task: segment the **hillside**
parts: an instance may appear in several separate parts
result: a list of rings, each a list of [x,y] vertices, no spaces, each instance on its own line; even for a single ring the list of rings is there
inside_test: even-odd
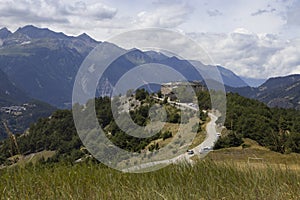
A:
[[[14,82],[20,89],[27,93],[30,97],[38,99],[56,106],[64,107],[70,103],[72,87],[73,87],[74,78],[81,63],[85,57],[98,43],[90,38],[86,35],[81,35],[77,37],[73,37],[67,36],[62,33],[57,33],[47,29],[42,29],[31,26],[27,26],[18,29],[16,32],[6,35],[2,40],[2,44],[0,47],[0,68],[6,73],[10,80]]]
[[[300,111],[289,109],[270,108],[258,101],[245,98],[236,94],[227,94],[227,112],[225,124],[226,129],[221,137],[216,144],[215,147],[217,149],[226,147],[239,146],[243,143],[241,139],[244,138],[249,138],[270,149],[282,153],[288,153],[293,152],[300,153],[300,128],[299,124],[300,116]]]
[[[49,118],[40,118],[36,123],[31,125],[29,130],[24,134],[17,137],[18,148],[21,154],[25,155],[46,150],[49,151],[56,151],[56,154],[52,161],[60,161],[67,159],[73,162],[78,159],[84,156],[88,152],[82,151],[83,145],[75,128],[72,111],[68,110],[57,110]],[[98,120],[101,126],[105,131],[108,138],[117,146],[131,152],[139,152],[144,151],[151,152],[162,147],[163,143],[158,141],[159,140],[163,141],[174,136],[178,129],[177,125],[181,121],[179,109],[166,103],[161,103],[167,111],[168,115],[166,122],[169,124],[162,130],[150,137],[142,138],[132,136],[125,133],[123,129],[119,128],[112,116],[111,101],[108,97],[100,97],[96,99],[96,109]],[[150,121],[148,114],[150,107],[156,105],[160,105],[158,101],[150,97],[148,93],[144,90],[137,90],[136,94],[130,97],[128,101],[130,102],[129,106],[130,110],[129,114],[135,123],[143,127],[147,125]],[[0,157],[4,158],[4,163],[9,161],[6,159],[19,153],[15,149],[11,150],[10,139],[5,139],[0,146]],[[121,112],[120,117],[121,123],[128,123]],[[127,131],[139,133],[144,128],[140,128],[138,129],[132,129]],[[92,116],[88,115],[85,120],[87,124],[91,119]],[[117,103],[121,106],[121,102]],[[173,132],[170,130],[176,130]],[[157,141],[154,143],[150,142]]]
[[[31,99],[22,103],[12,104],[12,102],[10,102],[10,106],[1,106],[0,109],[0,140],[1,140],[7,137],[7,132],[4,127],[2,122],[6,122],[7,123],[10,130],[11,131],[15,134],[21,134],[29,128],[31,124],[36,122],[39,118],[49,117],[56,108],[46,103]]]
[[[300,109],[300,75],[291,75],[283,77],[276,77],[268,79],[267,81],[260,86],[256,88],[249,87],[235,88],[231,87],[227,87],[227,91],[237,93],[245,97],[259,100],[259,101],[263,102],[270,107],[290,108],[294,108],[298,110]]]
[[[29,98],[26,93],[22,91],[18,88],[9,80],[7,76],[4,72],[0,70],[0,107],[4,106],[8,106],[17,103],[24,103],[24,102],[29,100]]]
[[[291,75],[289,76],[272,78],[268,80],[258,88],[258,93],[257,91],[256,99],[257,99],[263,102],[267,103],[268,106],[273,107],[293,108],[300,109],[300,75]]]
[[[243,97],[236,94],[228,94],[226,127],[216,145],[217,150],[211,152],[202,160],[195,159],[193,165],[185,163],[174,164],[154,172],[136,174],[122,173],[103,165],[89,155],[78,136],[73,123],[71,110],[57,110],[51,117],[38,120],[25,135],[20,135],[17,139],[21,153],[25,155],[25,160],[17,161],[24,158],[19,155],[11,157],[9,153],[10,144],[8,140],[4,141],[0,147],[0,161],[8,166],[16,161],[19,167],[11,166],[1,172],[0,181],[6,185],[13,185],[15,189],[8,188],[4,194],[5,198],[17,198],[29,197],[33,199],[46,195],[50,198],[60,198],[71,197],[76,199],[111,198],[115,199],[124,198],[157,198],[182,199],[187,198],[194,199],[209,198],[218,199],[222,198],[235,199],[245,198],[252,199],[284,199],[288,198],[295,199],[299,196],[298,188],[300,179],[299,175],[300,131],[299,123],[300,115],[299,111],[293,110],[270,108],[261,102]],[[119,129],[112,119],[110,108],[111,103],[109,98],[96,98],[96,112],[100,125],[107,131],[109,139],[116,145],[129,151],[137,152],[146,148],[150,151],[157,149],[161,146],[155,144],[151,145],[151,141],[172,137],[166,132],[155,135],[150,138],[135,138],[126,134]],[[145,90],[139,90],[131,97],[130,104],[132,104],[130,114],[135,123],[145,126],[150,118],[147,117],[149,106],[156,101],[151,100]],[[209,92],[202,92],[198,94],[200,110],[210,108]],[[172,108],[168,120],[178,123],[177,109]],[[114,99],[119,106],[125,103],[120,99]],[[49,183],[55,183],[55,187],[49,187]],[[248,163],[248,157],[255,159]],[[89,115],[86,120],[90,120]]]
[[[243,145],[243,138],[249,138],[255,141],[262,146],[276,152],[285,153],[295,152],[300,154],[300,129],[299,125],[300,115],[299,111],[293,110],[270,108],[258,101],[245,98],[236,94],[228,94],[227,99],[227,114],[225,124],[226,129],[223,130],[222,135],[216,144],[215,149],[238,146]],[[67,110],[58,110],[49,118],[41,119],[31,126],[27,134],[17,138],[20,150],[22,154],[29,154],[45,150],[56,151],[57,153],[53,161],[67,158],[74,161],[85,154],[81,151],[82,143],[77,134],[74,124],[71,111]],[[159,149],[163,143],[148,145],[153,141],[160,141],[157,139],[171,137],[174,135],[166,129],[148,138],[138,138],[128,135],[122,130],[118,126],[112,116],[112,112],[110,106],[111,102],[109,98],[96,98],[96,107],[97,115],[100,125],[106,132],[108,138],[116,145],[131,152],[136,152],[143,151],[145,148],[149,150]],[[149,121],[148,112],[151,106],[155,104],[155,100],[149,97],[145,90],[138,90],[134,98],[130,99],[129,108],[131,108],[130,115],[134,122],[141,126],[145,126]],[[198,97],[199,105],[201,110],[210,108],[209,92],[199,92]],[[168,122],[175,124],[181,122],[180,114],[177,109],[167,106],[168,114]],[[8,152],[9,144],[6,140],[1,147],[0,152],[5,159],[11,156]],[[126,120],[122,120],[122,114],[119,114],[122,125],[128,123]],[[87,122],[92,121],[90,115],[83,119]],[[132,133],[139,132],[139,129],[130,130]],[[119,106],[125,103],[119,102]],[[114,101],[120,101],[116,99]]]
[[[8,78],[5,73],[0,70],[0,140],[8,136],[3,126],[2,121],[6,121],[12,132],[20,134],[24,132],[28,127],[29,129],[30,124],[36,122],[39,118],[43,117],[47,117],[51,115],[55,108],[45,103],[35,100],[31,98],[24,92],[20,89],[15,86]]]

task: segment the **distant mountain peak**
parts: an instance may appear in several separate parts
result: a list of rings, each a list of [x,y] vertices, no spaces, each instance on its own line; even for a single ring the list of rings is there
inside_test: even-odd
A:
[[[32,25],[25,25],[24,27],[20,27],[17,29],[41,29],[37,27]]]
[[[9,32],[11,32],[5,27],[4,27],[0,29],[0,32],[4,31]]]
[[[294,75],[290,75],[282,77],[273,77],[269,79],[263,84],[260,86],[263,87],[271,88],[286,87],[288,85],[292,84],[296,82],[300,81],[300,75],[298,74],[292,74]]]
[[[125,56],[126,56],[128,60],[135,64],[142,64],[147,63],[152,61],[152,59],[146,54],[142,51],[136,48],[132,48],[134,49],[130,49]]]
[[[148,51],[146,52],[145,52],[149,57],[155,60],[160,61],[170,58],[164,54],[160,52],[152,51]]]
[[[248,87],[243,88],[233,89],[232,92],[236,92],[243,96],[256,99],[265,103],[270,107],[290,108],[294,108],[300,110],[300,95],[299,97],[300,91],[300,75],[294,74],[296,75],[291,75],[283,77],[277,77],[269,78],[267,81],[257,88],[246,88]]]
[[[128,53],[131,54],[144,54],[144,52],[139,49],[135,48],[133,48],[129,50]]]
[[[35,39],[48,38],[58,38],[65,39],[70,37],[61,32],[55,32],[47,28],[39,28],[32,25],[26,25],[26,26],[18,28],[18,30],[13,34],[22,34],[26,35],[31,38]]]
[[[1,29],[0,30],[0,39],[4,39],[11,35],[13,33],[10,31],[5,27]]]
[[[47,28],[44,28],[44,29],[36,27],[36,26],[31,25],[27,25],[23,27],[19,27],[16,31],[15,34],[16,32],[19,33],[25,33],[39,31],[43,30],[46,31],[51,31]]]
[[[276,77],[272,77],[268,80],[270,81],[275,80],[280,80],[278,79],[282,80],[284,79],[285,80],[291,80],[292,81],[300,79],[300,74],[291,74],[293,75],[282,76]]]
[[[98,42],[95,40],[87,34],[86,33],[82,33],[82,34],[76,37],[79,39],[80,39],[91,42]]]
[[[85,33],[82,33],[82,34],[78,36],[78,38],[87,39],[88,38],[92,38],[90,36]]]

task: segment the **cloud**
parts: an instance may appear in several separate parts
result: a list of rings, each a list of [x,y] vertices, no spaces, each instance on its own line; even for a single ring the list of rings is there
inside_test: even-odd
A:
[[[278,73],[277,74],[277,75],[284,74],[296,73],[300,74],[300,56],[299,51],[300,45],[300,41],[294,40],[289,42],[289,44],[285,47],[276,52],[270,58],[267,63],[264,64],[264,67],[269,70],[273,70]]]
[[[116,8],[108,6],[102,3],[91,3],[91,1],[78,1],[58,0],[54,1],[50,0],[28,0],[24,1],[14,0],[3,0],[0,5],[0,27],[6,27],[13,31],[20,27],[30,24],[40,27],[45,27],[59,32],[63,32],[70,35],[78,35],[84,32],[88,33],[97,39],[101,38],[102,39],[111,35],[114,30],[123,28],[130,23],[125,20],[129,21],[126,17],[120,18],[117,17],[118,10]]]
[[[300,11],[299,13],[300,7],[300,1],[294,1],[294,3],[289,6],[288,7],[286,13],[286,15],[287,25],[292,26],[300,26]]]
[[[79,18],[82,20],[97,20],[99,21],[108,19],[112,19],[117,13],[117,9],[109,7],[103,4],[99,3],[91,4],[87,4],[83,1],[79,2],[71,3],[68,1],[56,0],[58,1],[40,0],[29,0],[25,1],[9,0],[4,0],[0,5],[0,18],[7,23],[8,22],[13,22],[26,24],[27,23],[49,23],[68,24],[75,20],[73,19]]]
[[[218,16],[222,16],[224,14],[217,9],[209,9],[211,10],[207,10],[207,14],[212,17]]]
[[[92,17],[97,20],[112,19],[116,14],[118,9],[109,7],[101,3],[87,4],[85,2],[79,1],[81,2],[76,2],[73,4],[63,6],[64,9],[61,9],[61,14],[67,14],[73,16],[77,16]]]
[[[193,10],[192,8],[185,4],[170,4],[168,5],[164,3],[157,8],[153,11],[143,11],[139,13],[138,12],[137,19],[135,22],[135,24],[141,27],[151,27],[170,28],[174,28],[184,23],[187,19],[189,14],[191,14]]]
[[[55,11],[54,6],[43,1],[22,1],[6,0],[5,2],[0,5],[0,13],[1,18],[5,18],[7,20],[11,19],[16,21],[18,20],[32,23],[33,22],[47,21],[57,23],[68,23],[67,19],[61,16],[60,15],[59,17]]]
[[[251,13],[251,16],[255,16],[262,15],[262,14],[275,12],[276,10],[277,9],[273,8],[269,10],[265,9],[260,9],[253,13]]]
[[[290,41],[281,39],[277,36],[273,34],[258,34],[252,33],[244,29],[238,29],[228,34],[221,34],[203,33],[199,34],[195,33],[189,35],[199,43],[208,53],[215,62],[211,64],[219,64],[232,70],[236,73],[243,76],[257,78],[266,78],[279,75],[286,75],[294,73],[300,73],[300,56],[299,52],[300,46],[300,40],[292,40]]]
[[[251,16],[261,15],[262,14],[267,13],[270,11],[263,9],[259,9],[259,10],[253,13],[251,13]]]

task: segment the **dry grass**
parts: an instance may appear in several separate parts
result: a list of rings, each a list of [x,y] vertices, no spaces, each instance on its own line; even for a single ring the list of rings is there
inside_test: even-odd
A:
[[[193,200],[206,199],[222,199],[226,200],[239,199],[284,199],[300,199],[299,187],[300,189],[299,161],[300,155],[294,154],[283,155],[267,150],[251,140],[244,141],[252,147],[244,149],[240,147],[219,150],[211,152],[204,160],[196,160],[193,166],[185,163],[177,165],[171,165],[154,172],[135,174],[122,173],[98,164],[88,163],[84,163],[73,165],[60,163],[47,165],[28,165],[8,168],[0,170],[0,199],[99,199],[176,199],[189,199]],[[247,163],[249,156],[263,157],[263,163],[257,162]]]
[[[51,157],[54,156],[55,152],[56,151],[45,151],[47,150],[39,152],[30,154],[25,156],[17,155],[16,155],[8,159],[11,160],[17,160],[17,162],[12,166],[16,165],[23,166],[29,163],[35,164],[37,161],[43,158],[46,160]]]
[[[30,166],[23,168],[10,168],[0,171],[0,199],[28,199],[32,200],[37,199],[103,199],[169,199],[189,199],[193,200],[206,199],[272,199],[299,199],[300,175],[290,169],[283,170],[279,168],[260,168],[253,170],[253,168],[242,168],[235,164],[226,162],[199,161],[193,166],[187,164],[173,165],[154,172],[139,174],[128,174],[119,172],[99,165],[93,164],[63,165],[65,164],[47,165]]]
[[[244,167],[249,167],[249,166],[257,168],[278,167],[285,169],[287,168],[295,170],[300,170],[300,154],[293,153],[287,154],[283,154],[272,151],[266,148],[259,145],[254,141],[249,139],[245,139],[244,142],[251,146],[248,148],[236,147],[217,150],[210,153],[205,159],[209,159],[218,162],[224,162],[224,160],[235,163],[239,166]],[[260,159],[254,159],[258,157]]]
[[[194,148],[202,143],[205,139],[207,135],[206,136],[207,132],[205,130],[207,123],[211,122],[210,121],[210,119],[206,119],[208,120],[205,122],[206,123],[202,125],[201,128],[202,131],[198,132],[194,138],[192,143],[189,148],[191,149]]]

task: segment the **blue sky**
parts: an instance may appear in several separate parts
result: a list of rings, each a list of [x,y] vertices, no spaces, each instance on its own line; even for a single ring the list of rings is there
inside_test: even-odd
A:
[[[13,31],[20,27],[31,24],[41,27],[47,27],[53,30],[71,35],[78,35],[85,32],[97,39],[102,41],[112,36],[125,31],[140,28],[154,27],[165,28],[181,32],[198,42],[209,54],[215,62],[232,70],[239,75],[257,78],[264,78],[300,73],[300,0],[254,0],[250,1],[240,0],[122,0],[97,0],[75,1],[59,0],[55,1],[47,0],[2,0],[0,4],[0,27],[6,27]]]

